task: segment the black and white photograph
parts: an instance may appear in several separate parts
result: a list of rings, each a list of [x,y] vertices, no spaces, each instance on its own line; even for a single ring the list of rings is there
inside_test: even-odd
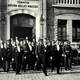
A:
[[[80,80],[80,0],[0,0],[0,80]]]

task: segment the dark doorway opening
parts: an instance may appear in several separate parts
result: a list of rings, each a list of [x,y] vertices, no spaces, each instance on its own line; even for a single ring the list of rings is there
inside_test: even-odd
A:
[[[30,40],[32,40],[32,28],[27,27],[29,28],[23,27],[14,27],[14,31],[13,35],[23,39],[27,36],[29,39]]]
[[[20,39],[25,39],[23,38],[28,37],[30,41],[31,39],[32,41],[33,36],[35,33],[35,17],[32,16],[27,14],[17,14],[15,15],[10,17],[10,36],[11,38],[15,38],[16,36]]]

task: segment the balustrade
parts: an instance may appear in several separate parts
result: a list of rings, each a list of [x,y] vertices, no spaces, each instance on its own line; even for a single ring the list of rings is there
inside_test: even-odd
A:
[[[56,4],[80,4],[80,0],[56,0],[55,3]]]

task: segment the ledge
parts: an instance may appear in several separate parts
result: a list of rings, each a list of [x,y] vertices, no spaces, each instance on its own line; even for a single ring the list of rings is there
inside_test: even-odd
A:
[[[59,7],[70,8],[80,8],[80,4],[53,4],[52,7]]]

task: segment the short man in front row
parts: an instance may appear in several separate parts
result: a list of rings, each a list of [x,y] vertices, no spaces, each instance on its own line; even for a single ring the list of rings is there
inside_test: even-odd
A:
[[[70,42],[68,41],[64,43],[64,52],[66,56],[65,57],[65,70],[70,70],[71,69],[71,65],[72,55],[72,49],[70,45]]]

